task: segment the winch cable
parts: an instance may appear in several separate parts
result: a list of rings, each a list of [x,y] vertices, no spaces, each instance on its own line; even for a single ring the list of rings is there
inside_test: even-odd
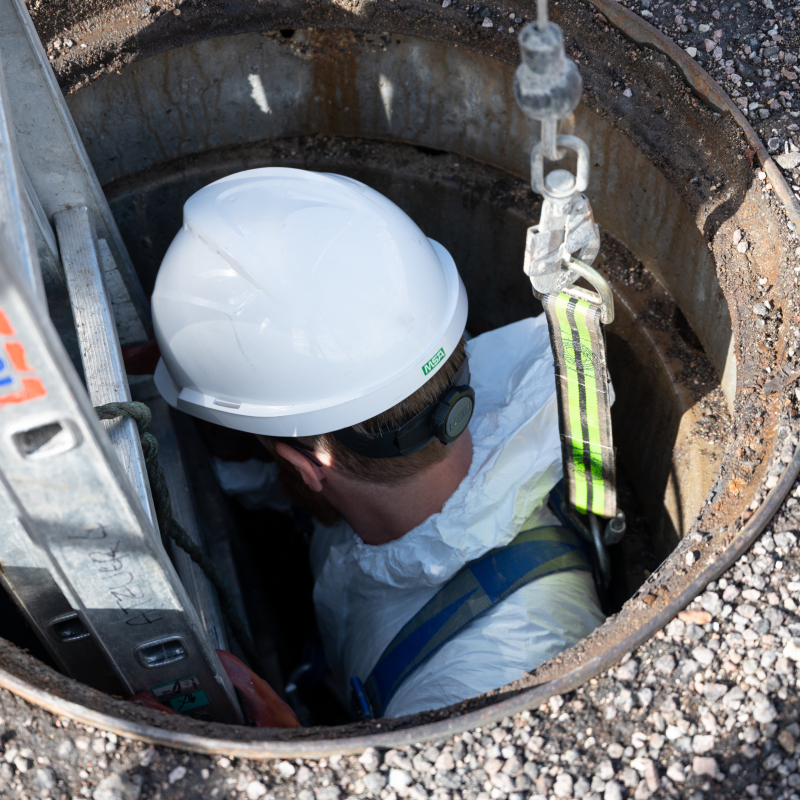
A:
[[[566,57],[561,29],[547,18],[547,0],[537,0],[537,21],[524,27],[519,37],[522,60],[514,79],[514,94],[525,115],[541,123],[541,137],[531,150],[531,183],[533,190],[544,198],[539,223],[528,229],[524,269],[531,281],[535,296],[541,300],[548,323],[554,360],[565,487],[575,526],[596,546],[600,582],[607,586],[611,578],[606,546],[618,542],[624,532],[624,516],[616,510],[615,463],[610,411],[610,393],[603,326],[614,320],[613,298],[606,280],[590,266],[599,251],[600,235],[585,192],[589,174],[589,147],[578,136],[558,134],[559,121],[570,118],[582,95],[582,80],[576,65]],[[564,169],[554,169],[545,176],[544,161],[560,161],[571,150],[578,157],[575,175]],[[574,285],[580,277],[589,281],[595,292]],[[610,520],[600,532],[600,517]],[[589,518],[576,519],[576,512]]]

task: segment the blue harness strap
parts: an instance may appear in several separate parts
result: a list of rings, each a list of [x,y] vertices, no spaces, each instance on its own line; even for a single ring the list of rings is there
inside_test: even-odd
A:
[[[550,574],[575,569],[591,570],[578,536],[571,529],[553,526],[524,530],[506,546],[492,551],[463,567],[436,594],[398,633],[384,651],[366,681],[352,677],[354,703],[363,718],[382,717],[389,703],[404,681],[443,646],[468,626],[528,583]]]

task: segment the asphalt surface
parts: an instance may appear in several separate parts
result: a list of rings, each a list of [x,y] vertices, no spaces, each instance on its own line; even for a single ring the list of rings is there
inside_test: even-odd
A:
[[[800,774],[795,750],[800,744],[797,686],[800,679],[800,558],[797,554],[800,524],[800,483],[754,547],[662,631],[618,665],[575,692],[498,724],[447,739],[384,752],[369,749],[362,756],[286,762],[259,762],[192,755],[121,738],[54,717],[5,692],[0,692],[0,796],[126,800],[192,797],[298,798],[302,800],[344,800],[349,797],[424,800],[519,800],[557,797],[589,800],[649,797],[800,798]],[[796,102],[799,8],[772,0],[761,3],[641,3],[626,4],[681,45],[713,75],[749,117],[794,186],[800,161],[800,96]],[[777,431],[783,446],[769,473],[776,481],[799,444],[789,427]],[[81,46],[73,33],[58,34],[57,24],[47,31],[48,49],[55,60],[60,49]],[[497,36],[508,36],[511,22],[489,7],[490,15],[475,19],[490,19]],[[753,311],[770,331],[771,305],[755,303]],[[31,6],[43,29],[48,4],[39,2]],[[165,12],[156,5],[143,4],[142,17]],[[622,95],[632,87],[617,86]]]

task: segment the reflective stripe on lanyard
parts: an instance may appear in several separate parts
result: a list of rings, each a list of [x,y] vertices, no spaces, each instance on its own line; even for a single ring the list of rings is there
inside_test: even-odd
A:
[[[397,691],[409,676],[465,628],[528,583],[550,574],[575,569],[591,570],[579,537],[570,529],[552,526],[521,531],[507,546],[492,551],[465,566],[440,588],[436,594],[398,633],[383,653],[367,679],[352,678],[354,705],[364,718],[381,717]]]
[[[557,294],[545,294],[541,298],[548,324],[555,365],[563,464],[569,502],[581,513],[592,512],[601,517],[612,517],[616,514],[615,457],[612,441],[609,394],[605,341],[599,306],[562,292]]]

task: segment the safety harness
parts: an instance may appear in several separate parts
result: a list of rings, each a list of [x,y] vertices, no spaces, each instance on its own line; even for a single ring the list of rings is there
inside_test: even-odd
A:
[[[592,570],[579,535],[568,528],[550,526],[523,530],[506,546],[492,551],[466,565],[437,592],[434,596],[399,632],[384,651],[368,678],[362,682],[357,676],[351,679],[354,709],[359,717],[370,719],[383,716],[388,705],[404,681],[442,647],[467,627],[528,583],[554,573],[575,569]]]

